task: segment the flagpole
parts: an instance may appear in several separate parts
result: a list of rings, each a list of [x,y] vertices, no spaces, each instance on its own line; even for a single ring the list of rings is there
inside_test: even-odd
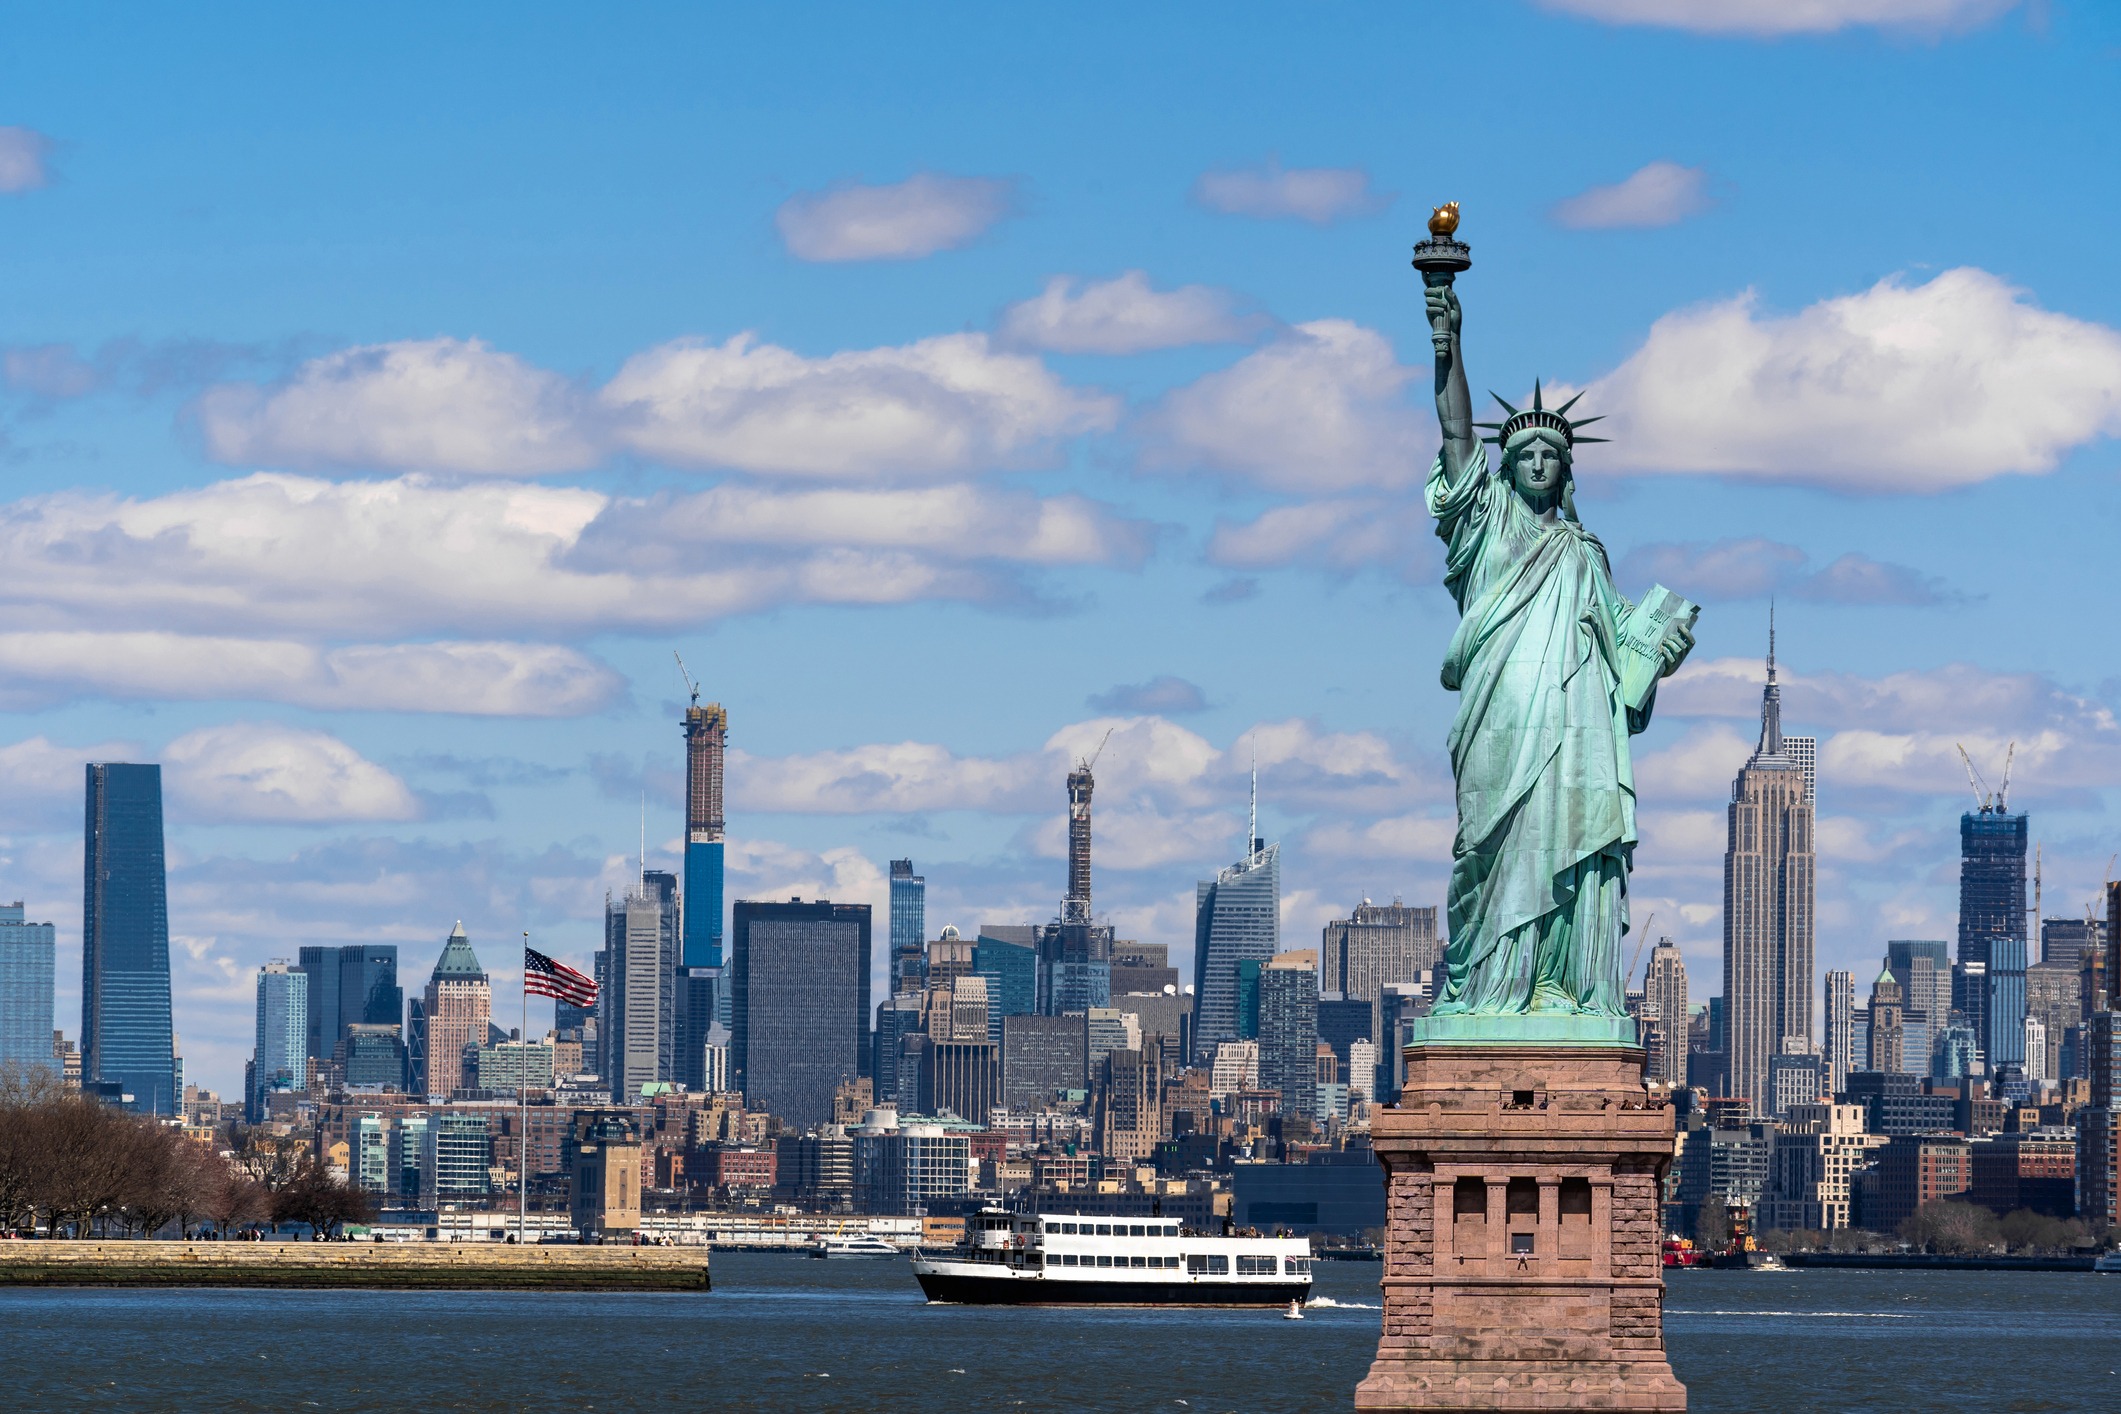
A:
[[[528,982],[528,932],[524,930],[524,953],[522,971],[522,1026],[519,1038],[519,1081],[518,1085],[520,1121],[519,1136],[519,1211],[518,1246],[527,1245],[527,1183],[529,1159],[529,1138],[527,1126],[528,1038],[527,1010]]]

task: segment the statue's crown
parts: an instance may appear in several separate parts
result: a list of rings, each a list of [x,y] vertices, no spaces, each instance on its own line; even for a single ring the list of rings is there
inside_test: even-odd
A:
[[[1491,396],[1509,414],[1504,421],[1476,423],[1477,427],[1496,429],[1496,435],[1483,439],[1498,446],[1506,446],[1511,437],[1522,430],[1533,428],[1552,430],[1561,434],[1566,445],[1572,447],[1579,442],[1605,442],[1604,438],[1578,435],[1577,429],[1601,420],[1603,415],[1571,421],[1566,414],[1583,395],[1580,391],[1557,409],[1546,409],[1543,404],[1543,390],[1536,379],[1534,396],[1531,408],[1519,409],[1491,392]]]

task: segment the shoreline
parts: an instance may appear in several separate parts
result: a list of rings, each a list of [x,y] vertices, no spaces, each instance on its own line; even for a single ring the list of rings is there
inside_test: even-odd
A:
[[[646,1291],[710,1291],[708,1251],[704,1248],[424,1243],[159,1241],[143,1240],[33,1240],[0,1243],[0,1287],[197,1287],[331,1289]]]

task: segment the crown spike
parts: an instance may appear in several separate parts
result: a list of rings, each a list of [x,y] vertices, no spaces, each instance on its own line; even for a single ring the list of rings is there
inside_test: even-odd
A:
[[[1490,396],[1500,405],[1504,408],[1507,413],[1514,417],[1518,414],[1519,409],[1491,391]]]
[[[1576,444],[1591,443],[1605,443],[1611,440],[1601,437],[1589,436],[1578,436],[1572,438],[1572,443]]]
[[[1542,393],[1540,380],[1535,377],[1535,391],[1532,406],[1534,411],[1543,411]]]
[[[1605,415],[1596,415],[1596,416],[1572,421],[1571,426],[1576,427],[1586,426],[1599,421],[1604,420]]]
[[[1587,390],[1581,390],[1565,403],[1554,410],[1559,415],[1566,415],[1569,411],[1584,395]]]

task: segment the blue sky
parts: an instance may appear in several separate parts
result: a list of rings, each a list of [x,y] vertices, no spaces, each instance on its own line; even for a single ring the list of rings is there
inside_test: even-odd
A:
[[[77,976],[82,761],[160,759],[168,772],[178,1023],[192,1076],[231,1089],[250,1046],[251,973],[306,942],[397,941],[413,983],[459,916],[498,977],[520,930],[581,963],[634,862],[645,794],[650,863],[670,864],[679,826],[676,648],[732,717],[731,860],[738,894],[881,900],[884,861],[908,853],[929,880],[931,927],[1047,918],[1058,904],[1064,761],[1115,729],[1099,769],[1098,907],[1126,934],[1189,952],[1192,882],[1238,849],[1254,742],[1269,835],[1283,840],[1288,944],[1366,895],[1440,903],[1452,822],[1439,661],[1455,620],[1414,488],[1435,446],[1419,285],[1406,260],[1432,203],[1459,199],[1476,264],[1461,285],[1475,388],[1581,387],[1615,439],[1578,460],[1581,509],[1632,593],[1659,579],[1705,604],[1697,652],[1637,747],[1643,826],[1634,907],[1683,944],[1697,1000],[1719,985],[1722,804],[1753,733],[1769,594],[1778,599],[1790,729],[1821,735],[1821,966],[1861,966],[1891,937],[1950,934],[1963,741],[1989,771],[2018,742],[2013,795],[2043,842],[2048,913],[2078,912],[2106,872],[2121,770],[2107,549],[2121,530],[2121,282],[2113,274],[2121,23],[2102,5],[1977,0],[1556,0],[1471,6],[1078,7],[1032,18],[975,7],[426,7],[10,10],[0,74],[0,891],[60,925],[62,980]]]

